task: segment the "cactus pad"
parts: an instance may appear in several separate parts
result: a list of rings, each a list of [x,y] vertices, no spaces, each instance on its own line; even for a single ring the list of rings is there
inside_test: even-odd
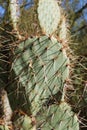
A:
[[[75,113],[71,111],[71,107],[65,102],[61,102],[63,103],[60,103],[60,105],[52,105],[48,107],[50,108],[42,108],[45,110],[41,110],[43,111],[37,115],[37,129],[40,130],[38,129],[43,130],[79,130],[79,124],[78,119]]]
[[[69,65],[69,60],[66,55],[62,46],[56,39],[52,37],[50,38],[46,36],[40,36],[42,37],[37,38],[39,37],[30,38],[27,40],[19,44],[19,46],[15,49],[13,58],[12,68],[15,73],[16,77],[15,79],[18,78],[18,84],[20,83],[22,87],[19,86],[20,90],[21,88],[21,92],[27,96],[24,96],[28,99],[32,107],[31,110],[34,113],[32,114],[36,114],[42,106],[42,105],[50,96],[52,97],[60,91],[62,91],[64,84],[66,80],[69,76],[69,70],[68,63]]]
[[[39,0],[38,13],[38,17],[40,24],[41,27],[43,32],[48,35],[50,35],[54,33],[57,29],[57,27],[60,21],[60,9],[56,0]]]
[[[15,121],[14,123],[15,129],[20,128],[20,130],[36,130],[36,127],[34,119],[33,118],[35,117],[30,117],[26,115],[24,116],[22,116]]]

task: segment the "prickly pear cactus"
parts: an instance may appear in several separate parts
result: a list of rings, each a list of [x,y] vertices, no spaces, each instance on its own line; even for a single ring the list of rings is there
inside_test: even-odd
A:
[[[71,108],[64,100],[65,93],[64,88],[66,81],[69,77],[69,59],[66,54],[65,45],[67,37],[67,32],[66,21],[65,17],[61,16],[61,10],[56,0],[34,0],[33,6],[28,10],[22,10],[25,8],[20,8],[18,4],[18,0],[11,0],[9,3],[10,12],[11,18],[13,25],[14,30],[20,39],[23,35],[25,38],[28,34],[29,38],[21,42],[22,39],[18,40],[18,44],[13,44],[17,47],[11,47],[12,54],[10,54],[12,63],[10,67],[10,74],[9,78],[10,80],[9,85],[7,89],[9,98],[11,105],[13,111],[10,112],[11,116],[8,118],[8,121],[12,120],[12,124],[16,130],[18,129],[23,130],[34,130],[38,129],[45,130],[71,130],[76,129],[74,130],[79,130],[79,125],[77,115],[71,111]],[[13,121],[11,117],[15,112],[16,110],[22,110],[24,115],[15,116]],[[31,115],[35,116],[36,118],[32,118]],[[36,122],[37,120],[37,129],[36,126]],[[63,39],[63,43],[59,43],[62,41]],[[61,94],[58,93],[61,92]],[[60,105],[59,102],[57,102],[60,101]],[[6,102],[5,105],[6,108]]]
[[[43,130],[55,130],[53,129],[58,130],[79,130],[79,124],[78,119],[76,114],[71,111],[71,107],[65,102],[61,102],[59,105],[55,104],[48,107],[49,108],[45,107],[44,107],[42,111],[39,113],[38,112],[37,119],[37,129],[40,130],[38,129]]]
[[[30,109],[34,115],[37,113],[42,106],[43,103],[48,100],[49,97],[51,97],[56,94],[60,91],[62,91],[64,84],[67,78],[69,78],[69,68],[68,63],[69,65],[69,60],[62,46],[55,38],[51,37],[52,38],[45,36],[40,36],[42,37],[38,37],[30,38],[27,40],[19,44],[14,51],[13,57],[14,57],[12,64],[12,68],[16,76],[17,79],[18,77],[18,84],[22,84],[20,85],[19,86],[19,94],[21,89],[22,96],[23,94],[27,95],[25,97],[30,101],[28,102],[32,105],[29,105]],[[16,90],[15,91],[16,93]]]

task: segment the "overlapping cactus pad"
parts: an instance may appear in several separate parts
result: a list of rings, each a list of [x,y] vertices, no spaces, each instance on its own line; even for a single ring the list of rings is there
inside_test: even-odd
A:
[[[79,130],[79,124],[78,119],[76,114],[71,111],[71,108],[67,103],[63,102],[61,103],[59,104],[61,105],[57,105],[57,104],[49,106],[49,108],[45,108],[47,107],[43,108],[43,109],[37,116],[37,129],[40,130],[38,129],[43,130]]]
[[[60,9],[58,5],[56,0],[39,0],[38,12],[38,16],[40,24],[40,25],[44,33],[48,35],[50,34],[50,35],[56,31],[57,29],[57,27],[60,21],[60,16],[61,12],[60,14]]]
[[[21,130],[36,130],[36,125],[34,120],[33,117],[30,117],[26,115],[24,116],[22,116],[15,121],[14,125],[15,129],[21,128],[19,129]]]
[[[68,63],[69,65],[69,60],[66,55],[61,44],[54,38],[52,37],[43,36],[39,37],[29,38],[28,40],[24,41],[18,45],[14,52],[13,56],[14,58],[12,64],[12,68],[16,76],[15,78],[19,85],[20,82],[21,86],[19,90],[22,90],[21,93],[26,95],[25,97],[30,101],[28,102],[32,105],[29,106],[34,115],[35,114],[36,114],[42,106],[43,103],[48,100],[48,98],[56,94],[60,91],[62,91],[64,84],[66,80],[69,76],[69,70]]]

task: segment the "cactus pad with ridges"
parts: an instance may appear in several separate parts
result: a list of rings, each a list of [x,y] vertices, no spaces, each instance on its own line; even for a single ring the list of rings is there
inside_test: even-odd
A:
[[[19,45],[15,50],[15,55],[13,56],[15,60],[13,60],[12,67],[13,70],[18,78],[19,82],[23,87],[20,87],[22,90],[23,88],[22,93],[26,95],[28,97],[26,97],[29,101],[31,105],[31,112],[32,110],[33,114],[36,114],[42,106],[42,105],[49,97],[54,95],[58,93],[60,91],[62,91],[64,84],[66,80],[69,76],[69,70],[68,63],[69,65],[69,60],[66,55],[66,54],[63,49],[61,44],[54,38],[53,37],[41,36],[41,37],[37,38],[39,37],[30,38],[27,40],[19,44]]]
[[[52,105],[47,108],[46,107],[44,108],[43,109],[37,116],[37,129],[40,130],[38,129],[43,130],[79,130],[79,124],[77,116],[74,112],[71,111],[71,107],[65,102],[61,102],[60,105],[54,104],[56,105]]]

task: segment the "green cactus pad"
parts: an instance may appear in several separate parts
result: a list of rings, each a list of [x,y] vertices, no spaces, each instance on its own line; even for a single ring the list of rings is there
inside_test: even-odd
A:
[[[9,128],[8,127],[4,125],[0,125],[0,130],[9,130]]]
[[[43,108],[43,109],[37,116],[37,129],[40,130],[38,129],[43,130],[79,130],[79,124],[77,116],[74,112],[71,111],[71,107],[65,102],[61,102],[63,103],[60,103],[60,105],[55,105],[57,104],[49,106],[49,108]]]
[[[15,129],[20,128],[20,130],[36,130],[36,124],[34,124],[34,119],[33,121],[32,117],[30,117],[26,115],[24,116],[22,116],[15,121],[14,123]]]
[[[54,33],[57,29],[57,27],[60,21],[60,9],[56,0],[39,0],[38,13],[38,17],[40,24],[41,27],[43,32],[48,35],[50,35]]]
[[[15,73],[16,77],[16,81],[21,84],[17,89],[17,91],[19,87],[19,92],[22,99],[22,97],[24,93],[27,100],[28,98],[30,105],[28,105],[33,113],[34,114],[36,114],[42,106],[43,103],[48,100],[49,97],[52,97],[60,91],[62,91],[64,84],[66,80],[69,76],[69,66],[68,68],[69,61],[64,50],[63,48],[62,50],[62,45],[54,38],[52,37],[50,38],[46,36],[40,36],[42,37],[37,38],[39,37],[30,38],[27,40],[19,44],[17,48],[15,49],[13,58],[12,68]],[[18,77],[18,81],[17,79]]]

